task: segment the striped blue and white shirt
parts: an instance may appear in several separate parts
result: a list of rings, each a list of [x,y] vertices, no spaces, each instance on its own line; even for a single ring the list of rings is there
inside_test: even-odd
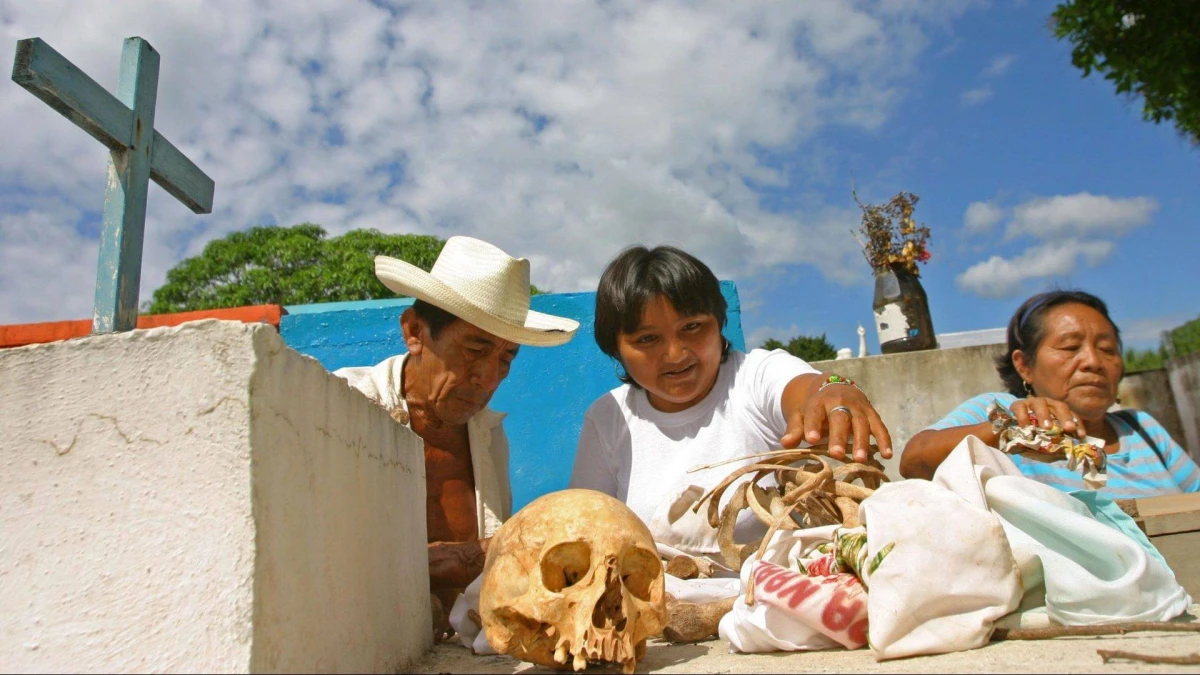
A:
[[[1149,435],[1165,459],[1165,463],[1135,430],[1119,417],[1108,415],[1107,419],[1117,432],[1121,449],[1107,457],[1108,484],[1098,492],[1113,498],[1135,498],[1189,492],[1200,492],[1200,468],[1153,417],[1142,411],[1134,411],[1137,420]],[[1079,471],[1067,469],[1066,460],[1048,463],[1015,455],[1009,455],[1021,472],[1028,477],[1066,491],[1086,490]],[[1010,408],[1017,398],[1009,393],[988,393],[971,398],[929,428],[936,430],[976,424],[987,421],[986,409],[993,399]]]

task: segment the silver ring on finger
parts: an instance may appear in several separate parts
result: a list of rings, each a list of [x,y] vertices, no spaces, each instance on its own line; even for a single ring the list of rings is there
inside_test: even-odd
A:
[[[843,412],[848,415],[852,416],[852,412],[847,406],[843,405],[839,405],[829,410],[827,414],[831,415],[836,412]]]

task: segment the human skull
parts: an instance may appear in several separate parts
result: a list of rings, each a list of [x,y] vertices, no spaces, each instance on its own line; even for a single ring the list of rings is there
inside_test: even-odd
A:
[[[482,583],[480,605],[483,628],[490,644],[499,652],[551,668],[565,669],[569,658],[575,671],[584,670],[589,660],[620,663],[625,673],[632,673],[637,660],[644,655],[646,638],[660,635],[667,619],[663,571],[650,530],[625,504],[605,494],[590,490],[571,489],[548,494],[528,504],[502,526],[490,543]]]

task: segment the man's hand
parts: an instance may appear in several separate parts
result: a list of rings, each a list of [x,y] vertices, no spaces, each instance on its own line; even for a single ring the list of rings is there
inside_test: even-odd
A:
[[[465,588],[482,573],[486,557],[486,551],[489,539],[466,542],[437,542],[428,544],[428,554],[430,577],[430,586],[432,590]]]
[[[437,593],[431,593],[430,598],[432,621],[434,643],[439,643],[452,637],[455,632],[449,621],[449,609],[445,608],[444,604]]]
[[[892,444],[888,430],[864,393],[851,383],[828,384],[829,380],[826,375],[803,375],[792,381],[785,390],[782,403],[788,426],[780,444],[785,448],[796,448],[803,440],[813,444],[820,442],[822,438],[828,438],[829,455],[835,459],[846,459],[847,440],[853,436],[853,462],[865,463],[868,458],[869,439],[874,436],[882,458],[892,458]]]

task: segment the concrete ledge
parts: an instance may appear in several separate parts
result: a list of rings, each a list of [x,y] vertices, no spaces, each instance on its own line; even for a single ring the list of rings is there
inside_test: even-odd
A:
[[[397,672],[425,652],[430,640],[424,525],[425,485],[420,439],[315,362],[289,349],[268,325],[210,321],[0,351],[0,605],[0,664],[12,671],[127,671],[250,672],[312,671]]]
[[[187,322],[205,319],[215,319],[248,322],[263,322],[271,325],[278,330],[284,310],[280,305],[262,305],[225,309],[138,316],[137,328],[142,329],[180,325]],[[92,320],[69,320],[65,321],[6,325],[0,326],[0,348],[14,347],[52,342],[86,336],[92,332]]]
[[[876,662],[868,649],[849,651],[843,649],[809,652],[782,652],[755,654],[731,654],[728,642],[717,640],[693,644],[671,644],[659,641],[649,641],[646,657],[637,664],[638,673],[1067,673],[1195,672],[1195,666],[1153,665],[1117,659],[1105,665],[1096,650],[1118,650],[1161,656],[1183,656],[1200,652],[1200,633],[1157,633],[1141,632],[1120,636],[1093,638],[1060,638],[1047,640],[995,642],[975,650]],[[419,673],[550,673],[554,671],[518,661],[508,656],[476,656],[458,644],[440,644],[410,672]],[[589,666],[586,673],[620,673],[620,668]],[[1192,622],[1199,608],[1192,606]]]

